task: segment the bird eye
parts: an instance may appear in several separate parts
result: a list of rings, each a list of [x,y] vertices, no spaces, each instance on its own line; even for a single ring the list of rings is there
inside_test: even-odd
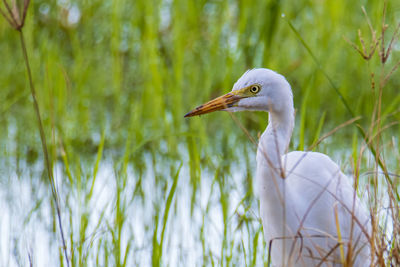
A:
[[[251,85],[250,92],[255,94],[259,92],[260,91],[260,87],[257,85],[253,85],[252,87]]]

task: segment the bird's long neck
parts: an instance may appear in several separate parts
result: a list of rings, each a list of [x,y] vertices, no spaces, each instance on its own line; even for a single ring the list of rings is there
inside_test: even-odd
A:
[[[273,237],[284,237],[293,235],[293,233],[288,233],[286,220],[287,204],[286,184],[284,163],[281,159],[283,154],[287,151],[294,125],[294,113],[293,104],[291,103],[286,111],[278,114],[273,112],[269,112],[269,123],[259,142],[257,154],[257,176],[258,190],[260,198],[260,210],[263,221],[264,232],[268,241]],[[282,240],[278,245],[278,250],[284,255],[286,249],[290,247],[287,240]],[[290,262],[286,262],[287,259],[282,258],[282,266],[291,266]]]
[[[285,154],[289,145],[294,125],[294,113],[293,104],[288,109],[283,112],[279,113],[270,112],[269,119],[269,123],[266,129],[262,135],[259,141],[257,156],[257,161],[263,165],[268,167],[273,173],[271,174],[282,176],[283,172],[283,168],[281,158],[283,154]]]

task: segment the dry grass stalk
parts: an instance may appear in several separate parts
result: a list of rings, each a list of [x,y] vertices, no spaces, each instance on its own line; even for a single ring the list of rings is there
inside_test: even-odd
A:
[[[383,90],[389,79],[400,66],[400,61],[395,64],[385,75],[385,64],[390,56],[393,48],[399,37],[400,22],[396,27],[392,36],[388,44],[385,44],[385,34],[389,26],[385,23],[387,7],[387,2],[385,1],[382,18],[381,31],[379,38],[376,36],[376,32],[372,27],[366,11],[362,8],[371,32],[371,42],[369,51],[366,50],[366,46],[360,30],[358,32],[361,47],[356,45],[345,38],[345,39],[367,62],[372,58],[377,50],[379,59],[381,63],[380,73],[377,74],[371,71],[370,75],[371,79],[371,88],[374,89],[375,85],[374,77],[379,77],[378,90],[378,97],[375,103],[374,111],[371,118],[371,121],[366,140],[366,144],[361,147],[357,164],[355,167],[355,180],[358,181],[361,162],[361,158],[367,147],[371,146],[375,147],[376,154],[375,161],[375,170],[371,179],[373,186],[367,188],[370,207],[370,211],[372,230],[370,241],[371,249],[371,263],[374,266],[398,266],[400,263],[400,224],[398,219],[400,215],[399,197],[397,188],[398,182],[396,183],[397,175],[390,175],[387,169],[387,165],[379,162],[383,151],[381,143],[383,131],[393,125],[397,124],[397,122],[390,123],[386,125],[382,125],[382,113],[381,115]],[[380,185],[379,172],[380,165],[386,178],[387,196],[388,205],[386,215],[390,218],[389,223],[392,223],[392,228],[390,233],[388,233],[386,218],[382,218],[381,212],[384,207],[382,202],[381,197],[378,193],[378,186]],[[388,234],[392,235],[389,238]]]
[[[5,18],[12,28],[18,31],[19,35],[24,59],[28,76],[35,113],[37,118],[43,152],[45,160],[46,169],[51,187],[52,195],[55,205],[60,232],[64,254],[67,267],[70,266],[64,234],[61,217],[61,212],[58,194],[56,188],[48,152],[46,139],[38,102],[36,96],[36,91],[34,85],[25,42],[24,36],[22,31],[25,21],[30,2],[30,0],[24,0],[22,7],[22,12],[16,0],[11,0],[11,5],[5,0],[3,0],[5,11],[0,5],[0,14]]]
[[[11,6],[6,0],[2,0],[6,10],[3,10],[0,5],[0,13],[8,22],[13,29],[20,31],[23,27],[24,25],[27,12],[30,2],[30,0],[24,0],[22,8],[22,13],[20,13],[21,8],[18,5],[17,1],[15,0],[11,0]]]

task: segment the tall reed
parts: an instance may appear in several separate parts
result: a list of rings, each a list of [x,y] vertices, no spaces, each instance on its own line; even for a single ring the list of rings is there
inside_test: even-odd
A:
[[[0,6],[0,13],[5,18],[12,28],[18,32],[19,37],[24,60],[29,82],[34,111],[37,119],[41,142],[43,155],[45,160],[45,168],[48,177],[57,215],[60,234],[65,260],[67,267],[70,265],[67,250],[61,216],[60,202],[53,174],[53,172],[49,156],[46,139],[38,102],[36,95],[36,91],[33,80],[26,46],[23,31],[24,26],[30,2],[30,0],[24,0],[23,2],[22,11],[18,5],[17,0],[12,0],[10,5],[6,0],[2,0],[6,10],[3,10]]]

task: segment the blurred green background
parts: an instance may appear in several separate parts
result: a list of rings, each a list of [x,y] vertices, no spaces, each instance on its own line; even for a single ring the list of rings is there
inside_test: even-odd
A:
[[[267,255],[258,218],[258,205],[251,186],[255,165],[255,147],[228,114],[218,113],[187,120],[182,116],[196,106],[231,89],[235,81],[249,68],[266,67],[283,74],[292,86],[296,110],[296,128],[290,149],[306,149],[324,133],[352,118],[320,68],[325,71],[349,103],[355,114],[363,118],[358,122],[367,129],[370,124],[378,91],[371,88],[371,72],[380,73],[382,69],[377,52],[368,63],[345,41],[344,37],[359,45],[357,32],[360,28],[368,48],[371,38],[368,25],[360,6],[365,7],[374,28],[380,33],[384,1],[276,1],[181,0],[149,1],[46,1],[36,0],[31,3],[24,29],[28,52],[57,184],[70,259],[73,265],[134,265],[173,266],[204,265],[258,265],[266,262]],[[2,17],[0,23],[0,168],[1,206],[8,212],[0,233],[7,233],[0,255],[0,264],[24,265],[29,262],[28,255],[33,255],[34,263],[65,264],[61,249],[52,201],[44,173],[40,140],[18,36]],[[350,166],[349,158],[363,142],[353,125],[348,125],[315,148]],[[382,105],[383,125],[399,120],[400,77],[397,69],[384,88]],[[234,114],[254,138],[267,127],[267,115],[261,112]],[[389,1],[386,16],[388,43],[400,18],[400,1]],[[399,126],[389,128],[382,143],[398,151]],[[400,47],[397,42],[383,71],[387,74],[400,58]],[[319,67],[289,24],[297,30],[319,62]],[[394,152],[393,171],[398,171],[398,152]],[[36,238],[33,229],[43,229],[43,239]],[[45,255],[39,251],[47,249],[53,252]],[[100,202],[105,204],[94,208]]]

